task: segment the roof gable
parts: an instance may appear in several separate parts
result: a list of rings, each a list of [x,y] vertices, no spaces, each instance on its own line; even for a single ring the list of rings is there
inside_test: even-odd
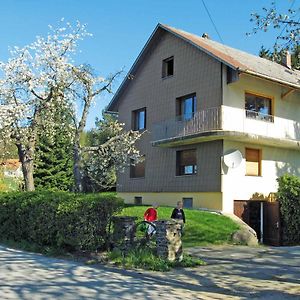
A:
[[[285,85],[296,89],[300,89],[300,71],[290,69],[286,67],[271,61],[219,43],[209,39],[200,37],[196,35],[171,27],[166,25],[158,24],[146,43],[139,55],[108,106],[108,111],[116,111],[116,104],[121,95],[135,73],[139,65],[158,36],[164,32],[168,32],[190,44],[228,66],[240,72],[252,75]]]

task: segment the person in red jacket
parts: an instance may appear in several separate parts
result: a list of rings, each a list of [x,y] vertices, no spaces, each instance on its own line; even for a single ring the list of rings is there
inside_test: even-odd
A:
[[[157,211],[158,205],[159,204],[155,203],[151,207],[146,210],[144,214],[144,220],[151,223],[155,222],[157,219]],[[155,228],[152,226],[148,226],[148,228],[147,232],[149,236],[151,236],[155,234]]]

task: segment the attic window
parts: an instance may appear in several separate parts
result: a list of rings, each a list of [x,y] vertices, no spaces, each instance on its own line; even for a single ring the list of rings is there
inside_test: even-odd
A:
[[[162,65],[162,78],[167,78],[165,77],[173,76],[174,74],[174,58],[173,56],[163,60]]]

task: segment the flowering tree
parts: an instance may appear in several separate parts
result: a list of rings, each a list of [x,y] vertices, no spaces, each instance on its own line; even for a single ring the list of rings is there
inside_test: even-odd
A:
[[[77,22],[76,26],[67,23],[65,27],[54,28],[50,27],[50,33],[46,38],[38,37],[35,42],[22,48],[16,47],[10,51],[11,57],[6,63],[0,61],[0,73],[4,74],[0,82],[0,134],[2,139],[12,138],[17,148],[24,176],[26,191],[34,190],[34,182],[33,175],[35,148],[38,134],[42,132],[50,138],[53,134],[55,109],[58,106],[69,114],[73,121],[73,129],[72,133],[74,161],[74,174],[76,190],[81,191],[82,187],[80,134],[84,131],[89,110],[92,104],[100,93],[106,91],[110,92],[112,83],[119,72],[107,78],[97,77],[87,65],[75,65],[73,59],[76,52],[78,42],[90,34],[86,30],[85,26]],[[80,102],[82,109],[77,109]]]
[[[278,52],[282,49],[290,49],[295,50],[295,47],[299,46],[300,40],[300,24],[299,17],[300,7],[294,7],[295,1],[292,1],[290,8],[285,11],[278,11],[274,0],[269,7],[262,7],[262,13],[252,13],[250,21],[254,23],[253,33],[257,33],[258,31],[262,31],[266,32],[270,28],[274,28],[275,30],[279,30],[274,47],[274,49]]]
[[[135,146],[136,141],[141,137],[142,133],[138,131],[124,131],[124,124],[119,123],[111,117],[104,116],[104,119],[96,122],[97,126],[98,127],[91,132],[92,135],[91,140],[92,146],[84,147],[84,163],[86,176],[91,181],[92,189],[96,191],[99,190],[105,190],[110,189],[116,185],[116,173],[125,171],[123,170],[130,165],[130,161],[136,163],[140,162],[142,158],[139,151]]]

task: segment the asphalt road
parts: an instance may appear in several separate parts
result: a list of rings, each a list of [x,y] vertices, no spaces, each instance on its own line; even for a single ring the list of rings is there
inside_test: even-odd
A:
[[[207,265],[196,268],[182,269],[166,273],[124,270],[112,267],[98,265],[88,266],[81,263],[46,257],[39,255],[11,249],[0,246],[0,299],[85,299],[172,299],[300,299],[300,247],[276,248],[231,246],[207,248],[194,248],[189,250],[206,261]]]

